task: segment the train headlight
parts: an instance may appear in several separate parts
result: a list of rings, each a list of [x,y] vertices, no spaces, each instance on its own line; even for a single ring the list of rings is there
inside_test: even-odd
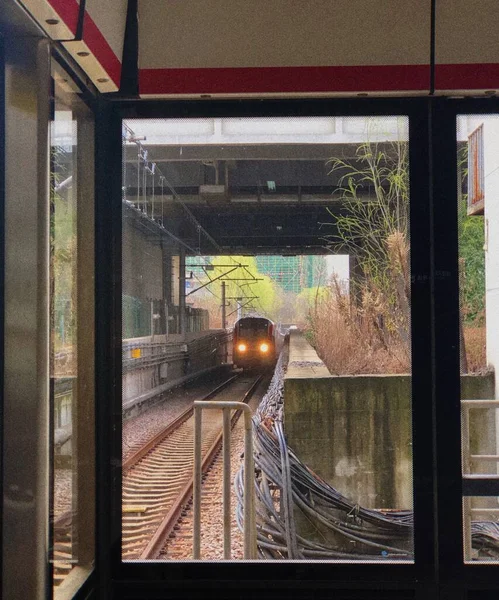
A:
[[[248,349],[247,348],[246,344],[242,343],[241,343],[237,346],[237,350],[240,352],[244,352]]]
[[[263,353],[267,353],[269,349],[269,345],[266,343],[262,343],[260,346],[260,351]]]

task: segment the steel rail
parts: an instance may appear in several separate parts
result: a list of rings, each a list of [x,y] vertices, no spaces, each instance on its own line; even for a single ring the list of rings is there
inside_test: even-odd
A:
[[[139,560],[153,559],[157,557],[173,530],[185,507],[192,498],[194,486],[194,476],[191,476],[177,497],[177,499],[161,523],[145,548],[140,555]],[[223,434],[223,430],[221,430],[210,448],[203,458],[201,466],[201,471],[204,475],[217,456],[221,449]],[[241,402],[248,402],[258,384],[262,381],[263,375],[260,375],[253,383],[248,391],[246,391]],[[234,413],[231,420],[231,427],[234,426],[240,415],[240,410]]]
[[[184,411],[173,421],[157,434],[138,450],[130,456],[123,462],[122,471],[124,475],[155,447],[182,425],[193,413],[194,408],[191,406]],[[202,398],[199,401],[207,401],[226,387],[236,379],[240,377],[240,374],[236,374],[215,388]]]

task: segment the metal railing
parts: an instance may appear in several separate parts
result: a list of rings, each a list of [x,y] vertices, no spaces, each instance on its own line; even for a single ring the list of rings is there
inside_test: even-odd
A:
[[[495,481],[499,479],[499,474],[476,473],[472,473],[472,461],[493,462],[499,465],[499,454],[471,454],[470,443],[470,417],[469,413],[470,409],[499,409],[499,400],[468,400],[461,400],[461,424],[462,446],[462,472],[463,484],[467,482],[483,482],[486,484],[491,481]],[[489,495],[486,493],[477,491],[472,494],[465,490],[463,492],[463,506],[464,552],[466,562],[472,558],[472,541],[471,528],[472,514],[487,513],[495,513],[499,512],[499,508],[475,508],[471,506],[471,495]]]
[[[201,557],[201,497],[202,465],[201,449],[202,409],[212,409],[223,410],[223,512],[224,534],[224,559],[231,559],[231,524],[230,495],[231,485],[230,476],[231,470],[230,449],[230,424],[231,410],[242,410],[244,414],[245,430],[244,475],[245,479],[244,488],[244,559],[256,559],[256,527],[255,504],[253,447],[252,428],[252,412],[249,406],[243,402],[229,401],[194,401],[194,412],[195,433],[194,442],[194,467],[193,508],[194,512],[193,535],[193,559],[198,561]]]

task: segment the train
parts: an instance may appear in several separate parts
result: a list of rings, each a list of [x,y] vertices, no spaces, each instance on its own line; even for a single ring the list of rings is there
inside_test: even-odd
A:
[[[234,325],[233,336],[233,361],[234,367],[246,369],[253,368],[265,368],[274,365],[276,358],[276,327],[274,322],[267,318],[258,316],[245,316],[237,320]]]

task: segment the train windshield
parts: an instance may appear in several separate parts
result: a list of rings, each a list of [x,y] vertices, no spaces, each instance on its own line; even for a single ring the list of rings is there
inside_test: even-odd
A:
[[[267,335],[270,326],[269,322],[263,319],[253,319],[249,320],[241,320],[238,325],[238,332],[240,336],[248,338],[253,337],[264,335]]]

